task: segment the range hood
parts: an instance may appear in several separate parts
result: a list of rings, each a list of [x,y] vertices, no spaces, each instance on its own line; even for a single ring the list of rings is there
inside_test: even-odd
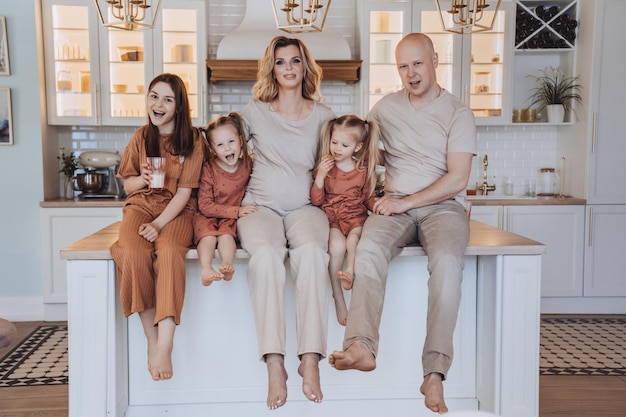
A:
[[[247,0],[245,17],[239,27],[224,37],[218,46],[216,60],[206,60],[210,80],[215,81],[256,80],[257,65],[270,41],[276,36],[284,36],[302,39],[322,68],[325,80],[339,80],[349,82],[355,82],[359,80],[359,72],[361,61],[351,60],[351,52],[347,41],[336,31],[326,28],[323,32],[289,33],[277,29],[272,7],[270,1]]]

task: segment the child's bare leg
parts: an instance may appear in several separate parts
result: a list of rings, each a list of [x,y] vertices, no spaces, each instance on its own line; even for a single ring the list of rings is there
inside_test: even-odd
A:
[[[213,281],[220,280],[224,278],[223,274],[214,270],[212,267],[212,263],[217,243],[217,236],[206,236],[200,240],[197,246],[197,251],[201,267],[202,285],[206,286],[211,285]]]
[[[224,281],[230,281],[234,273],[233,262],[234,257],[236,250],[236,244],[235,240],[232,236],[228,235],[222,235],[217,238],[218,244],[218,249],[222,262],[218,270],[223,274]]]
[[[173,342],[176,325],[173,317],[170,316],[165,318],[158,322],[157,326],[158,332],[158,339],[151,371],[152,376],[154,380],[165,380],[170,379],[173,375],[173,370],[172,366],[171,355],[173,348]]]
[[[266,364],[268,372],[268,388],[267,405],[270,410],[273,410],[285,404],[287,397],[287,386],[286,384],[288,376],[284,366],[284,357],[280,354],[267,354],[265,357]]]
[[[344,236],[340,230],[335,228],[330,228],[329,247],[329,272],[333,297],[335,306],[338,323],[345,326],[347,322],[347,308],[341,284],[338,275],[343,265],[346,249]]]
[[[155,357],[157,349],[158,334],[158,330],[154,323],[155,313],[155,309],[151,308],[138,313],[139,315],[147,341],[148,370],[152,375],[152,370],[153,364],[156,359]]]
[[[354,276],[355,255],[357,246],[361,235],[362,227],[356,227],[350,231],[346,239],[346,266],[344,270],[338,272],[338,276],[342,284],[343,289],[348,290],[352,288]]]
[[[319,370],[319,363],[320,355],[316,353],[307,353],[302,355],[300,364],[297,372],[303,377],[303,384],[302,386],[303,392],[308,399],[315,402],[321,402],[323,398],[323,394],[321,388]]]

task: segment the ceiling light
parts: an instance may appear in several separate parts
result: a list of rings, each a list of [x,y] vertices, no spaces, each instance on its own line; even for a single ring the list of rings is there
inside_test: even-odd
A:
[[[485,0],[435,0],[440,14],[443,30],[456,33],[463,34],[491,30],[495,21],[501,0],[490,0],[495,3],[495,7],[491,7]],[[485,9],[489,9],[487,13]]]
[[[309,32],[321,32],[323,30],[331,0],[272,0],[272,2],[277,28],[286,32],[292,33]]]
[[[94,0],[96,5],[101,22],[106,27],[115,28],[129,31],[153,28],[155,24],[161,5],[162,0],[158,0],[157,5],[153,6],[156,0]],[[148,20],[151,15],[153,20]],[[149,8],[153,8],[151,13]]]

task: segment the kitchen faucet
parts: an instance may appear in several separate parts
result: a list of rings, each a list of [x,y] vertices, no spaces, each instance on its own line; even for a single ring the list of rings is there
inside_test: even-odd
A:
[[[481,186],[478,189],[482,191],[482,195],[488,195],[489,190],[490,191],[494,191],[496,190],[496,186],[495,184],[491,185],[488,184],[487,177],[488,157],[485,153],[485,155],[483,159],[483,182]]]

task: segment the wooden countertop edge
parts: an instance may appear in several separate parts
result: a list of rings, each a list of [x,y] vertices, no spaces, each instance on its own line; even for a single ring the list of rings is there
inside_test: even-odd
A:
[[[471,230],[469,244],[465,255],[540,255],[546,252],[545,245],[525,237],[498,229],[483,223],[471,220],[470,224]],[[115,222],[107,227],[68,246],[61,250],[61,260],[112,260],[109,248],[117,239],[120,222]],[[426,255],[421,246],[414,245],[404,248],[399,256],[421,256]],[[236,258],[241,259],[249,258],[248,253],[242,249],[237,249]],[[191,248],[185,259],[198,259],[197,251]]]
[[[474,206],[498,206],[502,205],[517,206],[526,206],[531,205],[535,206],[558,205],[586,205],[586,200],[581,198],[567,197],[563,199],[559,199],[551,197],[539,197],[536,199],[499,199],[495,197],[487,199],[474,199],[471,195],[466,199]],[[40,208],[88,208],[111,207],[123,207],[125,200],[112,198],[101,198],[83,199],[77,198],[72,200],[62,199],[49,200],[40,202]]]

